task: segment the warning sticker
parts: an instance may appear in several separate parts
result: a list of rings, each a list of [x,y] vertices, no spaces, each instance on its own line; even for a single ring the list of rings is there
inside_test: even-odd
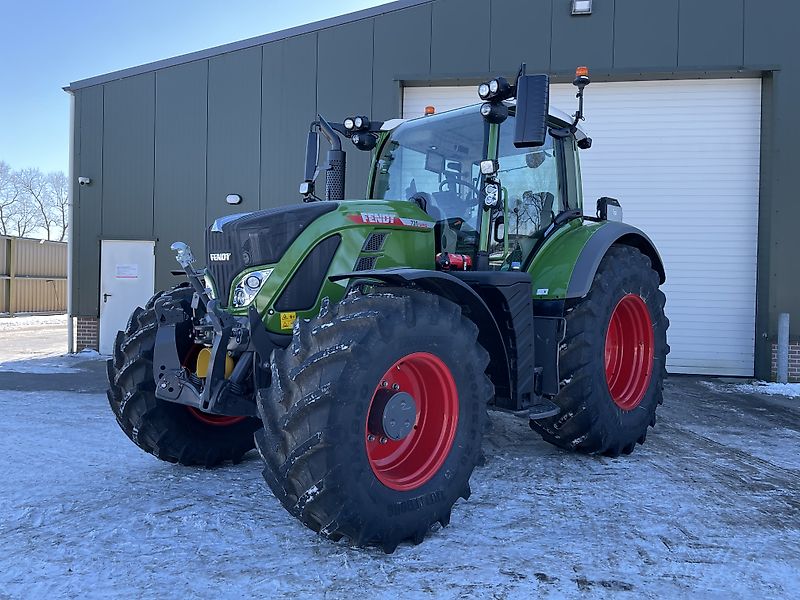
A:
[[[280,313],[280,325],[281,329],[292,329],[293,325],[297,318],[297,312],[287,312],[285,313]]]
[[[138,264],[117,264],[115,270],[115,279],[138,279],[139,275],[139,269]]]

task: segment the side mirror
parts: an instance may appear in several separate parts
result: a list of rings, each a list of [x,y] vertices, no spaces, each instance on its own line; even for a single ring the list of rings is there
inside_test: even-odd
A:
[[[315,130],[313,130],[308,133],[306,152],[305,164],[304,181],[309,182],[314,180],[317,167],[317,163],[319,148],[319,133]]]
[[[516,126],[514,144],[517,148],[541,147],[545,144],[547,131],[547,121],[549,110],[549,77],[545,75],[524,75],[518,78],[516,117]]]

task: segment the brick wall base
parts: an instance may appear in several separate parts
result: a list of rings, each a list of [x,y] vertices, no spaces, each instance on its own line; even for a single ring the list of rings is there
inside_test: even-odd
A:
[[[81,350],[86,349],[99,350],[99,319],[92,317],[79,317],[76,318],[76,351],[80,352]]]
[[[800,342],[792,342],[789,347],[789,382],[794,383],[800,383]],[[777,380],[777,344],[772,344],[772,377],[773,381]]]

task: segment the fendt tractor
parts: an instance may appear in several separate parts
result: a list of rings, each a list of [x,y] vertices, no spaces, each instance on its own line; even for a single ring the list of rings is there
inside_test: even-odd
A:
[[[196,269],[191,249],[183,243],[172,244],[187,281],[138,307],[116,339],[108,369],[110,405],[123,432],[142,449],[168,462],[209,467],[237,461],[256,446],[263,460],[266,483],[290,514],[324,537],[393,552],[400,542],[421,543],[434,524],[448,525],[455,502],[470,495],[469,477],[482,458],[481,441],[488,424],[487,408],[523,417],[546,441],[566,450],[616,457],[643,443],[661,402],[667,346],[663,262],[645,233],[623,222],[619,201],[601,197],[595,216],[584,216],[579,151],[592,146],[581,127],[588,70],[580,67],[576,77],[578,107],[573,117],[549,108],[549,77],[525,74],[524,64],[513,82],[499,77],[479,86],[481,104],[413,119],[376,122],[360,115],[332,124],[320,116],[309,126],[304,180],[299,187],[304,203],[220,218],[206,231],[206,269]],[[365,200],[345,200],[346,139],[373,156]],[[321,135],[329,146],[325,162],[319,164]],[[317,196],[315,181],[324,172],[325,189]]]

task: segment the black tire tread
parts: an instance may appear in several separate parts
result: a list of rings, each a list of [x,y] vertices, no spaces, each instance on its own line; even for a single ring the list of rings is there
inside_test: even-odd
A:
[[[188,466],[197,465],[212,467],[228,461],[237,464],[248,451],[254,448],[253,434],[260,426],[258,419],[249,419],[229,427],[216,427],[203,424],[190,415],[186,407],[156,399],[152,360],[157,328],[155,301],[167,294],[171,301],[187,306],[192,294],[191,288],[181,286],[169,292],[160,292],[150,299],[144,308],[137,307],[129,319],[124,331],[120,331],[115,338],[113,356],[107,362],[107,375],[109,382],[107,393],[109,404],[121,429],[140,448],[164,461]]]
[[[666,375],[666,356],[670,350],[665,340],[669,321],[664,314],[665,296],[659,288],[659,279],[648,257],[638,250],[628,246],[615,245],[611,247],[600,265],[589,294],[572,306],[567,315],[566,335],[561,347],[560,362],[561,390],[554,400],[562,409],[560,414],[549,419],[531,421],[531,427],[550,443],[562,448],[588,454],[598,454],[611,457],[630,454],[637,445],[645,442],[648,428],[655,425],[657,407],[663,403],[663,382]],[[656,350],[653,380],[647,394],[654,394],[653,400],[639,406],[651,411],[642,431],[622,433],[619,423],[610,424],[602,411],[596,410],[596,403],[606,401],[607,391],[605,380],[594,375],[598,360],[602,361],[603,354],[604,326],[603,303],[619,278],[636,272],[653,292],[654,302],[649,305],[654,321]],[[632,434],[636,439],[627,439]]]
[[[319,317],[309,322],[296,322],[293,343],[285,350],[272,353],[272,387],[258,391],[257,402],[264,426],[256,435],[256,443],[265,465],[263,475],[268,485],[287,511],[313,530],[334,541],[345,538],[356,546],[373,545],[391,553],[402,542],[421,543],[434,523],[449,524],[452,505],[459,496],[468,497],[470,488],[454,490],[453,501],[411,533],[393,530],[391,522],[359,521],[347,499],[347,490],[342,490],[337,475],[341,465],[331,465],[327,456],[336,419],[330,414],[337,409],[337,399],[331,385],[341,377],[361,342],[371,336],[379,336],[383,340],[390,340],[394,327],[411,326],[426,313],[437,315],[453,333],[454,344],[464,348],[465,355],[473,347],[476,364],[480,365],[481,392],[487,403],[493,393],[493,386],[483,372],[489,361],[488,353],[477,344],[477,327],[461,313],[458,306],[434,295],[410,290],[381,289],[368,295],[353,293],[334,306],[325,305]]]

